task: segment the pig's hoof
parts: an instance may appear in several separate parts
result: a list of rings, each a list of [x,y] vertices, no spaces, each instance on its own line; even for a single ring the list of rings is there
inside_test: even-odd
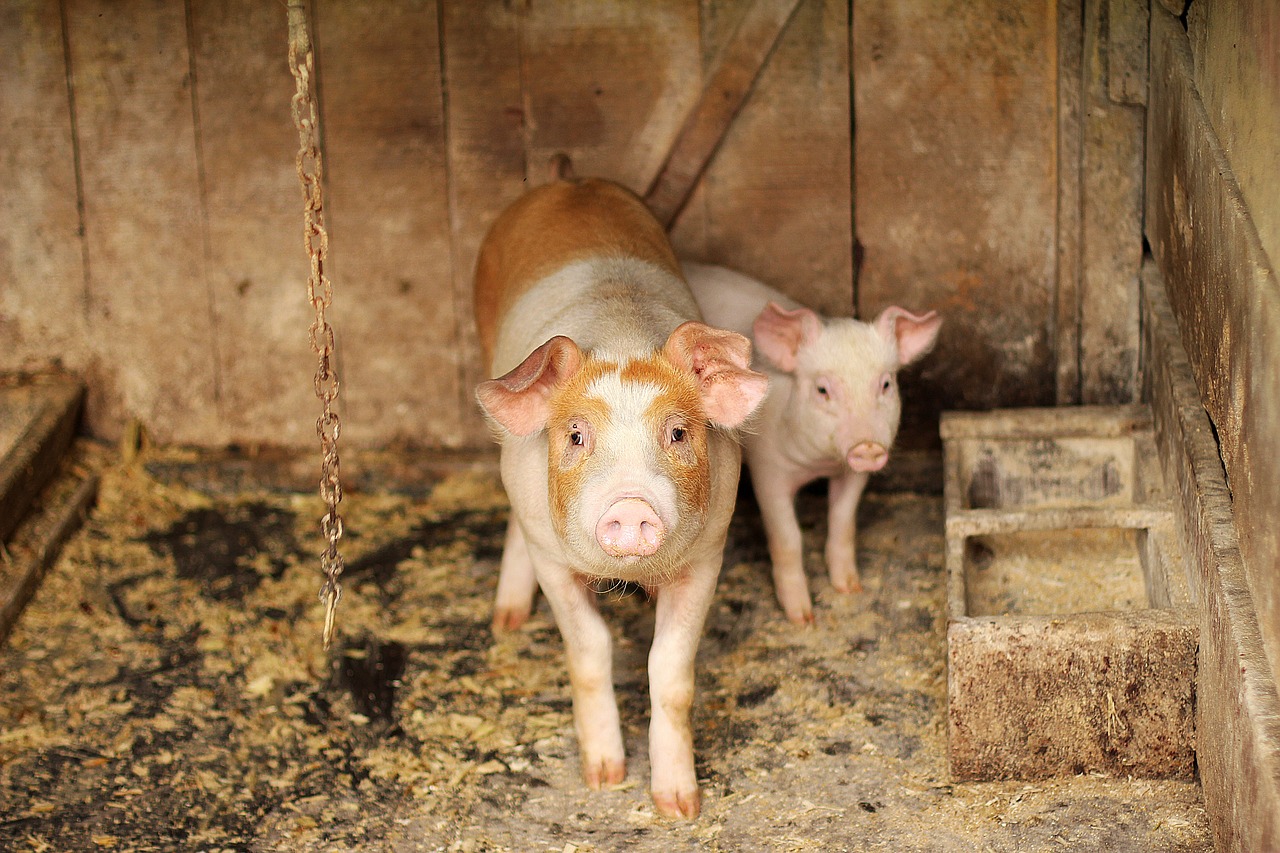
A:
[[[621,759],[607,758],[585,761],[583,767],[584,778],[589,788],[596,790],[621,783],[625,777],[625,761]]]
[[[684,819],[695,819],[700,813],[700,791],[695,787],[689,790],[662,791],[654,790],[652,795],[655,806],[660,815],[667,818]]]
[[[496,633],[515,630],[519,628],[526,622],[530,615],[529,608],[499,606],[495,608],[491,624],[492,630]]]
[[[853,594],[865,592],[859,577],[855,577],[851,578],[847,578],[833,579],[833,586],[836,591],[845,594]]]

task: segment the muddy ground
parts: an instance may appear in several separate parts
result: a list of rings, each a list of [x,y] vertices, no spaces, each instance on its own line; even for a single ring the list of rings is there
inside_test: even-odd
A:
[[[580,781],[560,639],[543,602],[525,630],[495,639],[487,626],[507,505],[488,465],[423,482],[413,491],[381,494],[368,476],[345,500],[347,569],[336,647],[328,654],[320,646],[318,498],[255,478],[240,464],[211,479],[193,455],[167,450],[106,467],[98,507],[48,575],[0,654],[0,849],[22,851],[664,851],[1204,851],[1212,847],[1199,789],[1194,783],[1083,777],[1052,781],[955,784],[948,777],[945,754],[946,661],[941,497],[934,495],[869,493],[860,510],[860,563],[868,592],[855,598],[835,595],[819,571],[824,499],[818,490],[801,495],[819,625],[804,631],[784,621],[773,600],[762,532],[748,495],[738,505],[721,583],[700,651],[694,729],[705,803],[699,821],[674,822],[656,818],[647,789],[645,660],[654,612],[642,592],[624,589],[601,595],[617,639],[616,678],[629,756],[628,780],[613,790],[591,793]]]

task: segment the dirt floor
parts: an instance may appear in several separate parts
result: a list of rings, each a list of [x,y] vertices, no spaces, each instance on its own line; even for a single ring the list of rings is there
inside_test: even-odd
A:
[[[617,639],[616,678],[629,756],[629,779],[612,791],[590,792],[580,781],[560,639],[543,603],[526,629],[496,639],[487,627],[507,504],[488,466],[427,481],[415,493],[379,493],[371,481],[346,495],[346,575],[335,649],[326,655],[320,644],[318,496],[264,485],[233,465],[219,478],[188,476],[200,460],[168,450],[106,468],[97,509],[44,581],[0,655],[0,849],[20,851],[684,851],[1204,851],[1212,848],[1199,788],[1194,783],[1085,777],[1050,781],[953,784],[947,772],[942,499],[932,495],[870,493],[860,507],[860,563],[868,592],[855,598],[835,595],[819,572],[824,499],[819,492],[802,494],[819,625],[804,631],[786,622],[773,601],[761,528],[749,497],[740,501],[718,594],[700,651],[694,732],[705,799],[695,823],[656,818],[647,790],[645,657],[654,615],[642,592],[622,590],[601,597]]]

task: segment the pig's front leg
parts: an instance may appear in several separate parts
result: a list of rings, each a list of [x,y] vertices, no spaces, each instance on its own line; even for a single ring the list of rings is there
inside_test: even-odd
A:
[[[654,640],[649,655],[651,710],[650,732],[651,792],[657,811],[664,816],[691,819],[697,817],[700,809],[700,795],[697,783],[692,734],[689,719],[695,684],[694,664],[698,645],[720,567],[716,565],[692,567],[672,584],[661,588],[657,594]]]
[[[776,596],[788,619],[799,624],[812,624],[814,620],[811,601],[803,563],[803,540],[795,509],[795,497],[799,487],[786,469],[770,462],[767,458],[757,460],[754,456],[749,462],[753,486],[764,524],[772,565],[772,571]]]
[[[856,565],[856,512],[861,497],[869,478],[869,473],[847,471],[830,479],[829,487],[828,534],[825,552],[827,566],[831,581],[836,590],[843,593],[861,592],[863,588]]]
[[[612,677],[612,656],[611,637],[606,624],[596,607],[595,592],[582,584],[566,566],[538,566],[537,578],[551,607],[564,643],[570,678],[575,723],[584,778],[588,786],[594,789],[621,782],[625,776],[625,755]]]
[[[537,583],[533,566],[520,524],[513,513],[508,524],[503,550],[493,613],[492,626],[495,631],[512,630],[520,627],[530,616],[537,587]]]

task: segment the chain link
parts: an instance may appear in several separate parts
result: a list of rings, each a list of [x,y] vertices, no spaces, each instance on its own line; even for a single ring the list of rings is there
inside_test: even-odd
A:
[[[300,138],[296,166],[304,197],[304,244],[311,262],[306,294],[315,311],[315,319],[309,330],[310,344],[319,361],[314,380],[315,393],[322,405],[322,412],[316,423],[322,454],[320,493],[328,510],[320,521],[326,546],[321,555],[321,567],[325,577],[320,593],[325,609],[323,643],[326,650],[330,647],[335,623],[336,608],[341,595],[339,579],[344,569],[344,562],[338,548],[343,532],[343,523],[337,509],[343,497],[339,475],[338,441],[341,421],[333,407],[339,392],[339,381],[332,364],[335,348],[335,334],[326,319],[326,311],[332,304],[332,284],[323,271],[328,249],[328,236],[324,224],[322,190],[323,167],[319,146],[319,119],[311,93],[311,81],[314,71],[314,55],[310,45],[303,0],[288,0],[289,37],[289,65],[296,82],[296,92],[291,101],[292,116]]]

